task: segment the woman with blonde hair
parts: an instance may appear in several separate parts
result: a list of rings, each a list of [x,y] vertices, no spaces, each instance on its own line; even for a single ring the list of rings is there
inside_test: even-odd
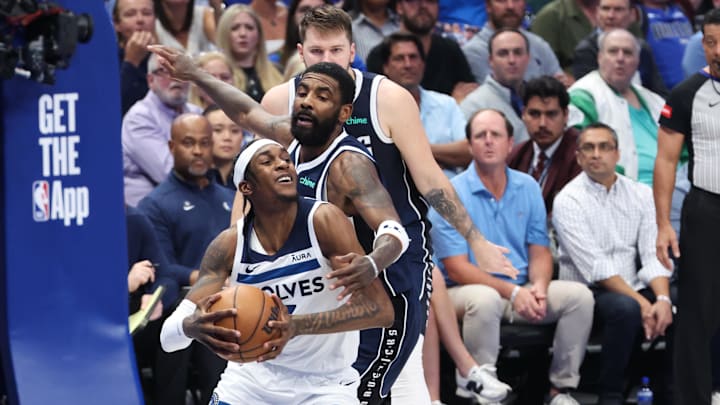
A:
[[[275,66],[268,59],[262,27],[259,18],[249,6],[241,4],[236,4],[226,9],[219,21],[217,31],[216,44],[230,61],[235,69],[235,82],[237,87],[259,102],[267,90],[283,82],[283,77]]]
[[[202,69],[221,81],[225,82],[237,87],[235,82],[234,69],[231,63],[223,53],[215,51],[203,53],[194,58],[195,64]],[[198,106],[204,109],[216,103],[201,89],[195,85],[192,84],[189,102]]]

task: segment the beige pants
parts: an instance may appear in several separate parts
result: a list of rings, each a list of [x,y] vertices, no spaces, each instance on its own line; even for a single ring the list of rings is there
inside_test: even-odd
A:
[[[549,375],[551,383],[558,388],[576,388],[580,379],[579,369],[584,357],[588,338],[592,325],[594,301],[592,293],[585,285],[576,282],[555,280],[550,282],[547,294],[547,313],[545,319],[539,323],[544,324],[557,322],[553,345],[553,357]],[[448,293],[463,324],[462,329],[463,337],[466,346],[478,364],[496,364],[500,347],[500,321],[510,319],[512,309],[509,301],[501,297],[495,289],[484,285],[473,284],[448,288]],[[514,323],[531,323],[513,311]]]

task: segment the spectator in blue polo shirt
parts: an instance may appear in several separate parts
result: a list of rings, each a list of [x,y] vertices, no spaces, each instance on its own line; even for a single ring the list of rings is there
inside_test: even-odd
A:
[[[151,220],[161,248],[177,281],[180,286],[192,285],[197,278],[201,260],[208,245],[229,224],[234,192],[218,184],[208,175],[212,162],[212,137],[211,126],[205,117],[195,114],[182,114],[174,120],[171,127],[171,138],[168,144],[174,162],[172,171],[167,178],[139,203],[138,208]],[[187,349],[172,353],[161,353],[162,361],[175,367],[163,367],[168,373],[155,376],[157,404],[185,404],[185,394],[190,361],[201,379],[198,383],[201,394],[200,403],[208,403],[213,390],[226,363],[198,342]],[[178,291],[169,291],[166,293],[178,296]]]
[[[580,378],[579,369],[585,354],[585,349],[592,324],[594,302],[591,291],[582,283],[551,280],[553,271],[546,220],[546,212],[539,185],[530,175],[507,168],[506,161],[513,144],[513,129],[508,119],[499,110],[480,110],[471,116],[466,127],[466,135],[474,161],[468,169],[451,180],[460,200],[466,208],[475,226],[482,230],[490,242],[510,248],[509,258],[519,274],[516,280],[482,271],[476,265],[467,244],[453,228],[432,209],[428,216],[432,223],[431,237],[437,258],[448,281],[448,293],[463,323],[463,337],[466,345],[478,364],[494,366],[500,349],[500,324],[502,320],[521,323],[557,323],[553,345],[553,357],[549,373],[551,387],[548,396],[549,405],[580,405],[567,391],[577,388]]]

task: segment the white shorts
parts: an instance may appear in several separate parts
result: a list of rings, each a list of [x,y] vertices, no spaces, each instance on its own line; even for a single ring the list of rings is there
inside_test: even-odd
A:
[[[235,363],[229,363],[220,380],[209,405],[240,405],[253,404],[284,405],[299,404],[335,405],[358,404],[357,393],[359,378],[357,371],[350,367],[342,372],[334,374],[318,374],[304,373],[266,363],[247,363],[242,365]]]

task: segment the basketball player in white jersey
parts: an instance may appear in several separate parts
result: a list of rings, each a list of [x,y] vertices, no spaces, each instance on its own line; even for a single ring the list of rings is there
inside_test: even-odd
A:
[[[351,366],[357,355],[358,329],[387,326],[393,321],[394,313],[388,297],[378,280],[353,294],[349,302],[338,301],[339,290],[329,288],[331,281],[326,276],[331,271],[330,258],[352,252],[363,254],[351,224],[341,210],[330,204],[297,196],[297,172],[286,149],[274,141],[263,139],[249,144],[239,157],[235,166],[234,179],[239,190],[252,204],[250,213],[218,236],[209,246],[201,265],[199,280],[163,326],[160,341],[166,351],[181,350],[195,338],[221,356],[231,360],[237,357],[239,346],[233,343],[240,333],[214,325],[216,320],[236,315],[235,309],[207,312],[229,275],[231,283],[250,284],[273,293],[273,298],[282,309],[280,320],[268,323],[282,331],[282,336],[265,344],[272,351],[254,363],[241,364],[230,361],[214,393],[212,404],[355,404],[359,375]]]

